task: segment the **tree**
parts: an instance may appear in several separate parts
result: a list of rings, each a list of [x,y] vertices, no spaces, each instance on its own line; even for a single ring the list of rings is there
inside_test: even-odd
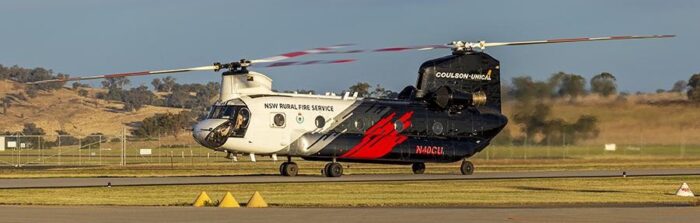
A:
[[[161,88],[162,83],[160,79],[158,78],[154,78],[151,83],[151,84],[153,87],[154,91],[161,92],[160,90]]]
[[[518,102],[514,110],[517,111],[514,115],[513,121],[520,126],[523,133],[525,133],[524,139],[520,140],[527,144],[536,144],[559,145],[574,144],[581,139],[587,139],[597,137],[599,133],[597,126],[597,118],[589,115],[581,115],[576,122],[571,123],[559,118],[550,119],[551,109],[549,105],[542,103],[538,103],[534,105],[529,105]]]
[[[359,97],[364,97],[368,95],[369,93],[370,86],[368,83],[364,82],[359,82],[349,87],[349,91],[352,93],[353,92],[357,92]]]
[[[37,127],[36,124],[32,123],[25,123],[22,132],[22,134],[27,135],[45,135],[45,131],[41,128]]]
[[[164,78],[163,77],[162,82],[163,82],[162,87],[159,91],[164,92],[171,92],[176,85],[177,85],[176,80],[176,79],[170,76],[168,76]]]
[[[700,72],[696,74],[692,75],[688,82],[688,85],[689,89],[687,93],[688,97],[691,101],[698,102],[700,102]]]
[[[398,95],[398,93],[394,92],[383,87],[379,84],[376,85],[376,86],[369,94],[370,97],[379,98],[396,98]]]
[[[607,97],[616,93],[617,87],[615,83],[616,79],[613,75],[607,72],[603,72],[595,76],[590,80],[591,90],[594,93]]]
[[[561,97],[565,96],[569,96],[573,99],[585,94],[585,78],[579,75],[574,74],[570,74],[562,72],[559,72],[552,75],[549,80],[549,84],[555,92],[556,95]]]
[[[169,107],[186,108],[188,101],[190,97],[190,94],[182,89],[177,89],[179,90],[175,90],[169,95],[165,98],[165,105]]]
[[[75,90],[81,88],[88,88],[91,87],[87,84],[83,84],[79,82],[73,82],[72,86],[73,90]]]
[[[531,77],[527,76],[521,77],[516,77],[512,79],[512,88],[509,94],[515,99],[523,104],[531,104],[537,99],[547,98],[551,97],[552,93],[552,89],[551,84],[539,81],[533,81]]]
[[[515,110],[519,112],[515,113],[513,119],[515,123],[521,125],[522,130],[525,134],[525,142],[526,144],[532,141],[532,139],[537,133],[541,133],[545,127],[547,123],[547,119],[551,111],[550,106],[542,103],[537,103],[536,105],[532,106],[525,104],[520,103]]]
[[[113,78],[108,78],[101,82],[103,88],[110,89],[123,89],[125,86],[130,84],[130,80],[125,77],[117,77]]]
[[[152,104],[156,100],[156,96],[150,91],[149,91],[147,87],[143,85],[137,88],[133,88],[126,92],[125,96],[123,97],[124,107],[124,111],[136,111],[146,105]]]
[[[183,129],[188,128],[194,123],[194,114],[184,111],[177,114],[169,113],[161,114],[157,114],[153,116],[146,118],[138,124],[138,125],[132,132],[133,135],[141,137],[153,137],[162,134],[177,136]]]
[[[83,97],[87,97],[88,95],[88,91],[84,89],[80,89],[79,91],[78,89],[78,95]]]
[[[673,86],[670,91],[671,92],[684,92],[688,87],[688,82],[684,80],[680,80],[676,82],[675,82]]]

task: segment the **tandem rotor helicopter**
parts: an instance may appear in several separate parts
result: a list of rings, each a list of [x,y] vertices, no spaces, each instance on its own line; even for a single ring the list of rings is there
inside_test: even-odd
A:
[[[411,165],[415,174],[424,174],[426,162],[453,162],[462,161],[460,168],[462,174],[468,175],[473,173],[474,167],[468,158],[483,150],[508,122],[507,117],[501,113],[500,65],[498,60],[483,52],[487,48],[492,47],[593,41],[668,38],[675,35],[647,35],[643,36],[618,36],[587,38],[575,38],[514,42],[472,42],[456,41],[448,44],[385,48],[369,50],[341,50],[346,44],[287,53],[267,58],[226,63],[216,63],[212,65],[179,69],[135,72],[39,81],[33,84],[199,71],[225,71],[221,73],[221,90],[219,100],[213,104],[207,117],[193,126],[193,137],[199,144],[213,150],[228,152],[227,158],[232,158],[237,154],[248,154],[255,161],[255,155],[286,156],[288,160],[280,165],[280,174],[286,176],[296,176],[299,168],[291,157],[299,157],[305,160],[328,161],[321,173],[328,177],[340,177],[343,173],[343,166],[338,162],[356,162]],[[426,61],[420,66],[416,85],[404,88],[395,99],[362,98],[348,92],[343,95],[312,95],[272,92],[272,79],[265,75],[248,69],[250,67],[277,67],[297,65],[353,63],[353,59],[300,61],[282,61],[310,54],[342,54],[397,51],[451,49],[451,55]]]

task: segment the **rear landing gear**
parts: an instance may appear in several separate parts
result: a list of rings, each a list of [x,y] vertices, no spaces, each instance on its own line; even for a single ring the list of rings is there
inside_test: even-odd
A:
[[[338,177],[342,176],[343,172],[343,168],[341,164],[336,162],[329,162],[331,163],[327,163],[321,173],[327,177]]]
[[[460,169],[462,174],[465,175],[472,175],[474,171],[474,166],[472,163],[472,162],[465,160],[462,161]]]
[[[423,174],[425,171],[425,164],[423,163],[413,163],[412,165],[412,169],[414,174]]]

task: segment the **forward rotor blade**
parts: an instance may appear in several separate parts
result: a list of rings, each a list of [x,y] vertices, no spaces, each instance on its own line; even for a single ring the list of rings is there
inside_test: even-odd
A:
[[[98,79],[111,78],[124,77],[137,76],[141,76],[157,74],[178,73],[196,71],[204,71],[215,70],[219,69],[218,67],[213,65],[205,66],[179,69],[162,70],[150,71],[145,71],[125,73],[120,73],[100,75],[80,77],[74,77],[70,78],[58,79],[45,80],[33,82],[28,82],[25,84],[38,84],[58,82],[74,81],[87,80]]]
[[[336,60],[322,60],[300,61],[294,61],[274,62],[270,62],[256,63],[251,66],[258,67],[269,67],[267,68],[274,67],[293,66],[302,65],[306,65],[327,64],[333,64],[348,63],[356,61],[356,59],[340,59]]]
[[[619,40],[640,39],[663,38],[668,38],[675,37],[675,35],[633,35],[629,36],[617,36],[599,37],[569,38],[556,39],[542,40],[529,41],[509,42],[494,42],[490,43],[482,41],[478,43],[478,46],[473,46],[483,49],[487,47],[504,46],[526,45],[545,44],[559,43],[582,42],[596,41]]]
[[[326,47],[322,47],[311,49],[286,53],[276,56],[259,59],[253,60],[252,59],[251,63],[262,63],[275,62],[288,59],[306,55],[311,54],[315,54],[327,52],[346,47],[355,45],[353,44],[337,44],[339,45],[335,45]]]

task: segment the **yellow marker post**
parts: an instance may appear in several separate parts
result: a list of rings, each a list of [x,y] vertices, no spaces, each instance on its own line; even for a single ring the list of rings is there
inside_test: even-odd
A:
[[[206,192],[202,191],[197,197],[193,204],[194,207],[202,207],[208,204],[208,203],[212,203],[211,199],[210,198],[207,194]]]
[[[264,208],[268,207],[268,205],[262,197],[259,192],[256,191],[252,196],[248,202],[246,206],[246,207],[251,208]]]
[[[233,195],[229,192],[227,192],[223,198],[221,200],[218,207],[223,208],[236,208],[240,207],[239,203],[236,200]]]

